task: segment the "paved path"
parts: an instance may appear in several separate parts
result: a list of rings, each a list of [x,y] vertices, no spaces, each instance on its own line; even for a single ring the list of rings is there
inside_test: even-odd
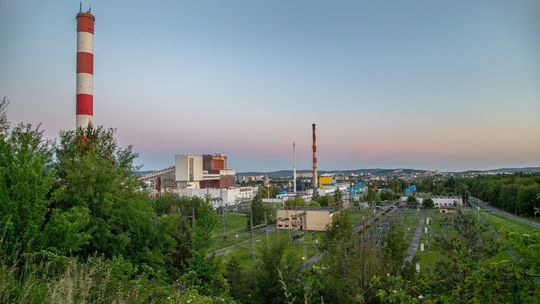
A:
[[[302,271],[304,271],[308,269],[311,266],[318,262],[325,254],[324,252],[320,252],[315,255],[307,260],[306,261],[303,265]]]
[[[478,203],[478,204],[481,208],[482,209],[487,210],[493,213],[493,214],[497,214],[508,218],[526,225],[528,225],[534,228],[539,229],[540,229],[540,223],[529,220],[501,210],[490,205],[489,204],[471,196],[471,200],[474,204]]]
[[[411,262],[413,259],[418,249],[419,241],[422,233],[425,220],[425,215],[422,213],[420,217],[412,240],[408,250],[408,255],[405,257],[404,262]]]

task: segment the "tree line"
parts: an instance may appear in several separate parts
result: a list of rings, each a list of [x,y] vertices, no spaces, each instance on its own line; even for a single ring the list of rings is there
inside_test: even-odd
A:
[[[484,201],[488,202],[494,206],[503,210],[522,216],[534,216],[536,208],[540,207],[540,174],[526,174],[516,173],[514,174],[482,175],[471,177],[461,177],[459,178],[451,177],[439,179],[429,178],[420,179],[417,183],[419,190],[425,192],[430,192],[435,195],[457,195],[463,198],[466,203],[470,196],[477,197]]]

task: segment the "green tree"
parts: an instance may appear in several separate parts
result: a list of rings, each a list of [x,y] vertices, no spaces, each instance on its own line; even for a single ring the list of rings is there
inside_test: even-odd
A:
[[[337,188],[334,193],[334,205],[336,209],[337,210],[341,210],[343,207],[343,195],[340,189],[338,188]]]
[[[329,207],[334,205],[335,204],[334,197],[330,195],[326,194],[328,195],[320,196],[319,197],[317,201],[321,207]]]
[[[253,289],[249,287],[253,280],[248,279],[248,274],[243,271],[236,257],[234,257],[226,264],[225,277],[230,287],[230,293],[232,297],[236,300],[241,303],[249,303],[251,297],[253,293]]]
[[[43,138],[43,131],[28,124],[21,124],[11,127],[8,121],[6,111],[8,103],[5,98],[0,104],[0,229],[2,236],[0,251],[1,256],[11,256],[16,259],[20,253],[30,253],[44,249],[65,255],[75,253],[88,242],[89,235],[79,231],[88,223],[88,210],[84,208],[74,208],[65,210],[60,210],[51,206],[50,197],[56,182],[51,147]]]
[[[434,208],[434,202],[432,198],[425,198],[422,202],[422,206],[425,208]]]
[[[193,247],[191,254],[191,258],[189,259],[187,272],[182,277],[182,281],[187,285],[188,289],[197,290],[201,295],[220,296],[227,296],[229,287],[226,280],[221,273],[219,267],[219,261],[213,257],[207,258],[208,249],[213,245],[213,235],[218,223],[217,216],[208,202],[204,202],[200,207],[196,218],[192,236]]]
[[[253,226],[264,224],[266,219],[267,222],[270,221],[273,216],[271,213],[271,210],[269,206],[265,205],[260,197],[257,196],[252,200],[251,205],[251,211],[253,214]],[[249,231],[250,229],[250,223],[251,219],[248,215],[246,222],[246,226]]]
[[[400,179],[396,177],[391,180],[390,185],[391,190],[396,193],[401,193],[403,189],[402,188],[402,183]]]
[[[60,133],[60,142],[55,148],[57,180],[58,184],[52,196],[53,204],[56,208],[66,211],[72,208],[87,208],[90,214],[89,223],[85,231],[90,234],[91,238],[83,253],[86,255],[101,254],[108,258],[115,256],[123,256],[135,263],[144,263],[154,268],[163,270],[171,267],[172,256],[175,251],[176,243],[174,235],[177,231],[171,227],[171,222],[165,217],[158,217],[149,199],[142,193],[138,191],[138,183],[134,173],[136,169],[133,162],[137,156],[130,147],[119,148],[114,138],[115,130],[89,127],[75,131],[68,131]]]
[[[378,200],[378,190],[373,187],[368,187],[367,195],[366,199],[368,203],[372,203]]]

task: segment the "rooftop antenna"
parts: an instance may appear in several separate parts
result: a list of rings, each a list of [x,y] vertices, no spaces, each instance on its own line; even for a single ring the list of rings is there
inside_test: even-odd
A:
[[[83,12],[82,11],[82,0],[80,3],[80,8],[79,13]]]
[[[91,4],[89,4],[89,8],[88,12],[91,12]]]

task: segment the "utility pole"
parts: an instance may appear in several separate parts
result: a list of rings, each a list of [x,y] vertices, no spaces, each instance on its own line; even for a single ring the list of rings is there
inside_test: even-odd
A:
[[[293,193],[297,194],[296,193],[297,189],[296,184],[296,167],[295,150],[295,142],[293,142]]]
[[[251,202],[250,205],[250,234],[249,253],[251,258],[253,258],[254,254],[253,253],[253,216],[252,203],[254,202]]]
[[[269,249],[269,241],[268,230],[268,226],[266,212],[264,214],[265,227],[266,241],[267,245],[267,249]]]

